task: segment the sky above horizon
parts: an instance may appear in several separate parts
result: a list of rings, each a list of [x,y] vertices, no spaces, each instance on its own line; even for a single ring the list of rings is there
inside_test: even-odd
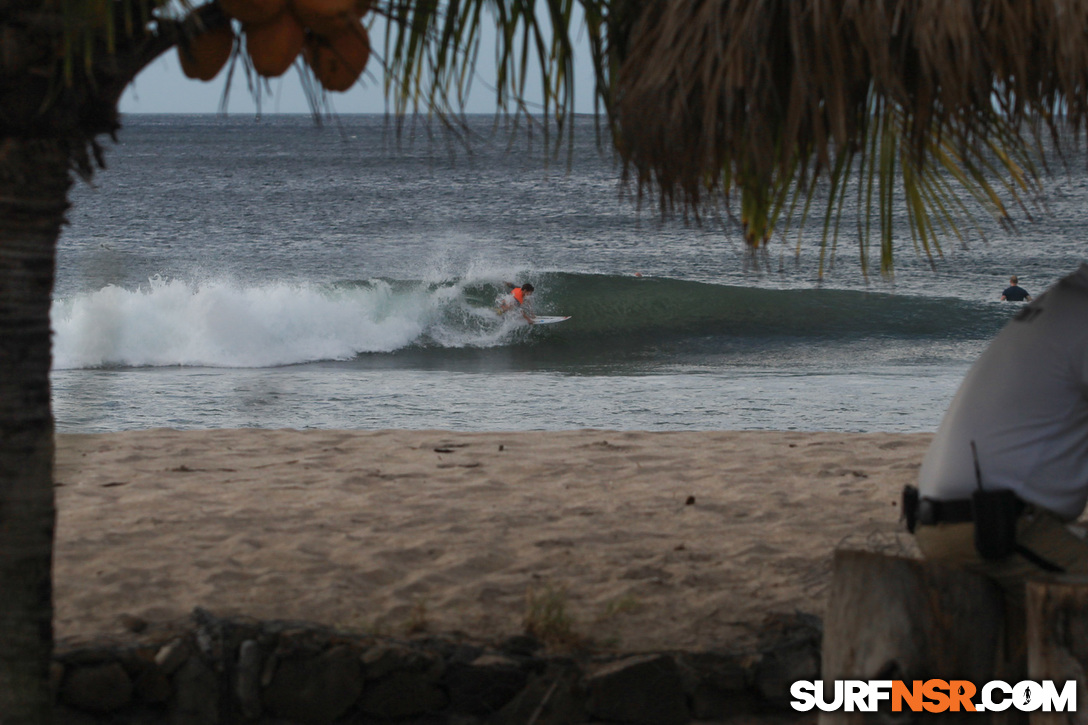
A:
[[[181,71],[176,50],[170,50],[144,70],[126,90],[119,103],[122,114],[153,113],[219,113],[227,83],[226,69],[208,83],[186,78]],[[379,19],[370,30],[374,52],[361,80],[347,93],[330,93],[331,110],[338,114],[383,113],[388,109],[384,94],[381,59],[384,29]],[[479,58],[470,96],[463,110],[468,113],[494,113],[497,107],[494,86],[496,75],[494,28],[484,25]],[[269,79],[260,90],[260,112],[265,113],[307,113],[311,112],[296,67],[279,78]],[[594,84],[588,45],[584,35],[582,21],[576,18],[572,25],[576,42],[575,83],[575,111],[581,113],[592,113]],[[240,67],[234,73],[226,106],[227,112],[233,114],[257,114],[258,104]],[[538,73],[531,72],[525,100],[539,105],[542,96]]]

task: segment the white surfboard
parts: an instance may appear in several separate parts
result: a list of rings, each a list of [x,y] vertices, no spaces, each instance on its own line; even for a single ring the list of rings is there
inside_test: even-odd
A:
[[[515,321],[528,324],[528,322],[521,313],[521,310],[514,309],[505,311],[493,308],[490,310],[501,317],[506,317]],[[533,324],[553,324],[571,319],[571,316],[548,316],[537,316],[533,318]],[[472,309],[474,313],[487,316],[487,312],[481,310]]]
[[[571,316],[538,316],[533,318],[533,324],[553,324],[571,319]]]

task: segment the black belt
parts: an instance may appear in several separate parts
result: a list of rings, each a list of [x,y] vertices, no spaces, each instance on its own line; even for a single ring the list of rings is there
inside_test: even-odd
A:
[[[951,500],[943,501],[927,498],[921,498],[918,502],[916,512],[916,520],[918,524],[927,525],[935,525],[941,523],[965,523],[973,521],[972,503],[970,499]]]
[[[966,523],[975,521],[976,512],[981,505],[983,528],[975,527],[975,546],[983,558],[995,560],[1016,553],[1048,572],[1061,573],[1065,570],[1015,541],[1015,520],[1030,506],[1009,491],[980,492],[975,496],[981,500],[981,504],[971,499],[949,500],[943,501],[921,497],[914,486],[906,486],[903,492],[903,511],[909,532],[914,533],[916,525],[934,525],[942,523]],[[1004,511],[996,524],[992,515],[995,510],[994,498]],[[996,547],[994,537],[990,533],[997,533]],[[1002,536],[1001,531],[1009,532]]]
[[[902,499],[902,511],[909,531],[913,533],[917,525],[935,525],[941,523],[967,523],[973,521],[973,505],[971,499],[951,500],[943,501],[920,496],[916,487],[908,485],[904,487]]]

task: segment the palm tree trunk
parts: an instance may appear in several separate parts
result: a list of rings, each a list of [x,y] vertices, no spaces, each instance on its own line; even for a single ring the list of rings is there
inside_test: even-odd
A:
[[[142,69],[177,43],[185,29],[178,23],[163,21],[150,30],[139,25],[93,66],[91,79],[80,77],[59,87],[48,81],[58,64],[41,50],[66,47],[57,30],[57,4],[0,0],[0,22],[5,31],[0,62],[0,445],[0,725],[45,725],[53,720],[49,673],[53,646],[52,551],[55,516],[53,485],[54,427],[50,394],[51,343],[50,314],[58,238],[64,219],[73,168],[89,179],[100,153],[94,138],[118,130],[117,103],[123,90]],[[212,28],[230,21],[210,2],[192,13],[186,22],[198,27]],[[29,26],[21,14],[43,11]],[[150,16],[151,1],[141,6],[144,17]],[[44,59],[42,68],[28,66]]]
[[[68,204],[70,145],[61,139],[0,138],[0,721],[6,725],[42,724],[51,722],[52,702],[49,686],[49,672],[52,649],[52,545],[55,520],[53,479],[54,425],[51,409],[49,372],[51,367],[50,310],[58,238]]]

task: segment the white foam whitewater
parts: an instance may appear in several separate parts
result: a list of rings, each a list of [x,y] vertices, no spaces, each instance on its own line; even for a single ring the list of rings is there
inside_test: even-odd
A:
[[[439,286],[420,283],[399,289],[379,279],[361,285],[331,285],[274,283],[246,286],[223,281],[211,281],[195,285],[182,280],[156,277],[135,290],[112,286],[54,301],[51,315],[54,332],[54,370],[110,366],[134,367],[149,366],[269,367],[325,360],[347,360],[361,353],[394,351],[417,343],[455,347],[496,345],[510,336],[508,326],[471,313],[459,285]]]

